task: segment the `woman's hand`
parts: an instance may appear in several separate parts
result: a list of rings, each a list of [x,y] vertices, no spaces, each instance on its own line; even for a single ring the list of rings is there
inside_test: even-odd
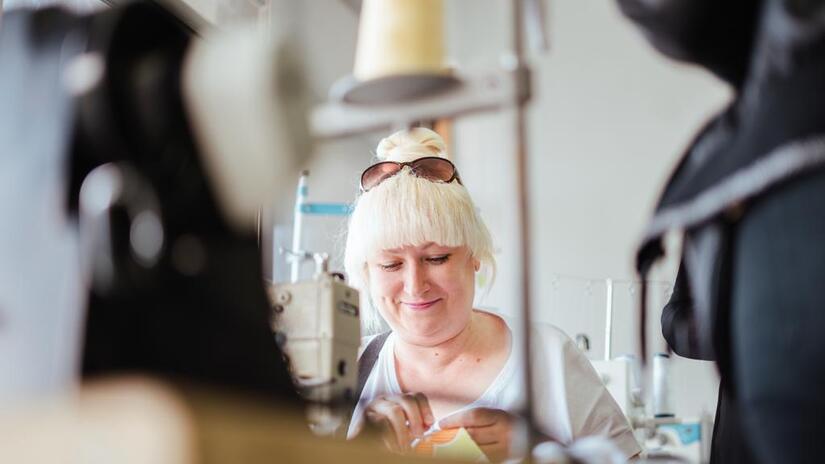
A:
[[[432,410],[425,395],[421,393],[389,397],[376,398],[366,409],[365,416],[370,423],[377,425],[383,429],[383,438],[385,443],[393,452],[405,452],[410,450],[410,445],[414,438],[420,438],[430,427],[434,421]]]
[[[440,428],[444,429],[464,427],[472,438],[490,460],[494,462],[504,461],[510,457],[511,447],[513,440],[513,430],[516,418],[503,410],[487,408],[474,408],[451,415],[439,421]]]

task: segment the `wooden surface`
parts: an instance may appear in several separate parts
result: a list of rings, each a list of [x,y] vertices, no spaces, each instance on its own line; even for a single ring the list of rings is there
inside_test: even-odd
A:
[[[377,436],[368,436],[352,441],[318,438],[308,430],[302,411],[230,392],[183,385],[175,385],[145,378],[129,377],[87,384],[75,395],[18,407],[14,412],[0,411],[0,463],[119,463],[184,464],[322,463],[434,462],[432,460],[389,454]]]

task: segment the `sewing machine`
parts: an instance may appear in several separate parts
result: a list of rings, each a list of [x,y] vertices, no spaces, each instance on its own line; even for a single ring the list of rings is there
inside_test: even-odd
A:
[[[359,292],[345,283],[342,275],[328,272],[328,254],[303,251],[301,241],[303,216],[310,213],[306,211],[306,178],[309,173],[303,172],[297,191],[292,250],[280,250],[292,267],[290,282],[272,284],[268,288],[272,310],[272,329],[279,345],[287,356],[291,374],[300,393],[309,403],[308,416],[311,428],[320,435],[331,435],[336,433],[354,404],[358,372],[357,358],[360,341]],[[299,270],[303,261],[315,261],[315,271],[313,277],[301,280]]]

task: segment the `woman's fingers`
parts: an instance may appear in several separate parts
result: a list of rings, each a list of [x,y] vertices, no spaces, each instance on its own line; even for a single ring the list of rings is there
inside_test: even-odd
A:
[[[382,425],[392,432],[394,444],[391,448],[401,451],[408,450],[413,439],[422,436],[434,422],[432,410],[425,395],[418,393],[378,399],[368,406],[366,413],[368,420],[374,423]]]
[[[507,415],[504,411],[487,408],[474,408],[453,414],[439,421],[439,425],[442,429],[464,427],[482,427],[492,425],[498,421],[502,414]]]
[[[391,431],[395,439],[395,449],[399,451],[407,451],[413,438],[411,435],[406,414],[403,407],[398,403],[386,399],[382,399],[374,402],[369,406],[366,415],[371,422],[380,424]]]
[[[382,440],[387,448],[392,452],[399,453],[403,452],[398,438],[389,420],[382,416],[373,423],[380,424]]]
[[[510,436],[511,430],[507,422],[501,421],[493,425],[480,427],[467,427],[466,429],[469,435],[491,461],[496,462],[507,460],[510,453]]]
[[[440,427],[445,429],[450,428],[464,427],[473,440],[492,461],[500,461],[509,458],[512,429],[513,427],[512,417],[505,411],[487,408],[477,408],[454,414],[439,421]]]
[[[503,424],[498,423],[493,425],[481,427],[466,427],[467,432],[478,445],[488,445],[502,442],[507,443],[510,439],[509,434],[511,430]]]
[[[413,437],[421,437],[426,431],[432,423],[432,413],[425,395],[419,393],[415,395],[407,394],[400,396],[387,398],[387,400],[396,403],[403,408],[408,425],[409,430]]]
[[[428,401],[427,397],[422,393],[418,393],[413,396],[418,405],[424,427],[423,433],[433,425],[434,421],[434,415]]]

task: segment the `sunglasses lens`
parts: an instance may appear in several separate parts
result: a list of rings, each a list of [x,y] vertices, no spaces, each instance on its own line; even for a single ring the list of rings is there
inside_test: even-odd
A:
[[[431,180],[445,182],[451,181],[455,173],[455,169],[454,165],[444,158],[434,158],[424,158],[414,161],[411,166],[416,175]]]
[[[383,162],[374,165],[365,170],[361,178],[361,186],[364,191],[370,190],[372,188],[377,185],[385,179],[395,174],[400,170],[401,166],[393,162]]]

